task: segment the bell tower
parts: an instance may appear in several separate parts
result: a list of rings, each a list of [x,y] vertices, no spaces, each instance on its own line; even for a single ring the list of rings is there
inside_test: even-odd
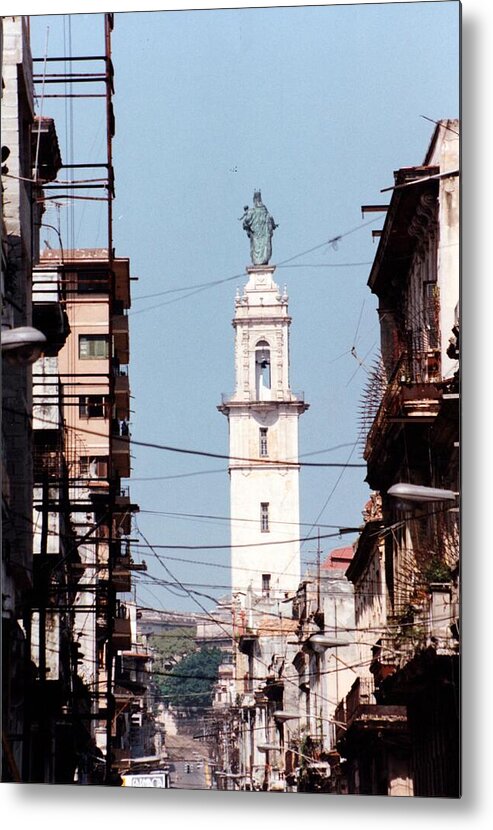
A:
[[[254,265],[247,268],[248,281],[242,292],[237,293],[233,323],[235,331],[235,392],[217,408],[228,417],[229,427],[232,593],[244,605],[246,592],[274,600],[281,599],[297,590],[300,579],[299,508],[298,420],[307,407],[302,394],[291,392],[289,374],[289,330],[288,297],[273,280],[275,265]]]

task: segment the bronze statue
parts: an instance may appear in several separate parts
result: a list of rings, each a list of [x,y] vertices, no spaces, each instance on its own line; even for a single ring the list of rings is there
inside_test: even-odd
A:
[[[244,207],[244,214],[241,218],[243,221],[243,227],[246,231],[250,240],[250,252],[253,265],[267,265],[272,255],[272,235],[277,225],[265,206],[263,205],[260,191],[255,191],[253,198],[254,204],[252,208]]]

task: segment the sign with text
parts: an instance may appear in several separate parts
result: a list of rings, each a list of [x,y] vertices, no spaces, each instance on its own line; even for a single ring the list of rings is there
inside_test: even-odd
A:
[[[169,774],[166,772],[154,772],[152,773],[144,773],[132,775],[126,775],[122,776],[123,782],[123,786],[128,787],[136,787],[147,788],[151,787],[160,788],[169,788]]]

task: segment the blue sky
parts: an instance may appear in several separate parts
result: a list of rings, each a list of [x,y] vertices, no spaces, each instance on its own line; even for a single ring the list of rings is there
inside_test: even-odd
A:
[[[242,276],[192,294],[193,286],[241,275],[249,262],[248,240],[238,220],[257,187],[279,226],[274,235],[272,264],[292,260],[276,272],[277,282],[288,287],[291,316],[291,388],[303,390],[311,408],[300,420],[300,453],[309,460],[362,463],[358,411],[369,367],[378,351],[378,325],[374,299],[366,285],[376,246],[370,231],[381,228],[383,217],[361,216],[361,204],[385,204],[395,168],[422,163],[434,127],[429,120],[459,116],[459,76],[458,45],[459,3],[454,1],[314,7],[117,13],[113,35],[116,132],[114,144],[116,191],[114,234],[117,255],[129,256],[134,277],[131,331],[132,438],[225,455],[228,449],[227,420],[216,410],[222,392],[233,392],[233,318],[235,289],[246,281]],[[134,447],[131,491],[141,508],[137,525],[152,545],[228,545],[229,482],[224,461]],[[315,524],[339,527],[358,525],[369,493],[362,469],[304,468],[301,479],[301,536]],[[58,54],[71,43],[73,54],[92,54],[103,47],[101,14],[31,18],[33,53],[38,56]],[[102,156],[104,145],[99,102],[82,102],[69,109],[45,100],[43,113],[56,115],[63,160]],[[227,549],[182,551],[169,549],[166,565],[177,579],[214,598],[227,593],[229,556]],[[103,208],[89,203],[71,213],[63,206],[59,213],[65,247],[105,245]],[[140,588],[137,596],[142,605],[199,611],[194,600],[155,585]],[[151,551],[135,549],[135,558],[144,557],[154,578],[169,578]],[[324,541],[324,552],[353,540],[351,536]],[[314,560],[315,542],[306,542],[302,550],[304,563]],[[57,220],[53,208],[45,221]],[[208,609],[212,600],[198,597]],[[45,237],[56,247],[55,235]]]

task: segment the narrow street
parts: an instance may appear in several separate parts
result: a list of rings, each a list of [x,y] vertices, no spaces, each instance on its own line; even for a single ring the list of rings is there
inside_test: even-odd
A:
[[[190,736],[167,736],[168,765],[170,770],[170,789],[195,789],[204,790],[211,789],[213,784],[211,770],[207,754],[202,745],[198,745]]]
[[[170,785],[171,789],[211,789],[211,780],[210,769],[207,760],[193,758],[178,761],[170,763]]]

